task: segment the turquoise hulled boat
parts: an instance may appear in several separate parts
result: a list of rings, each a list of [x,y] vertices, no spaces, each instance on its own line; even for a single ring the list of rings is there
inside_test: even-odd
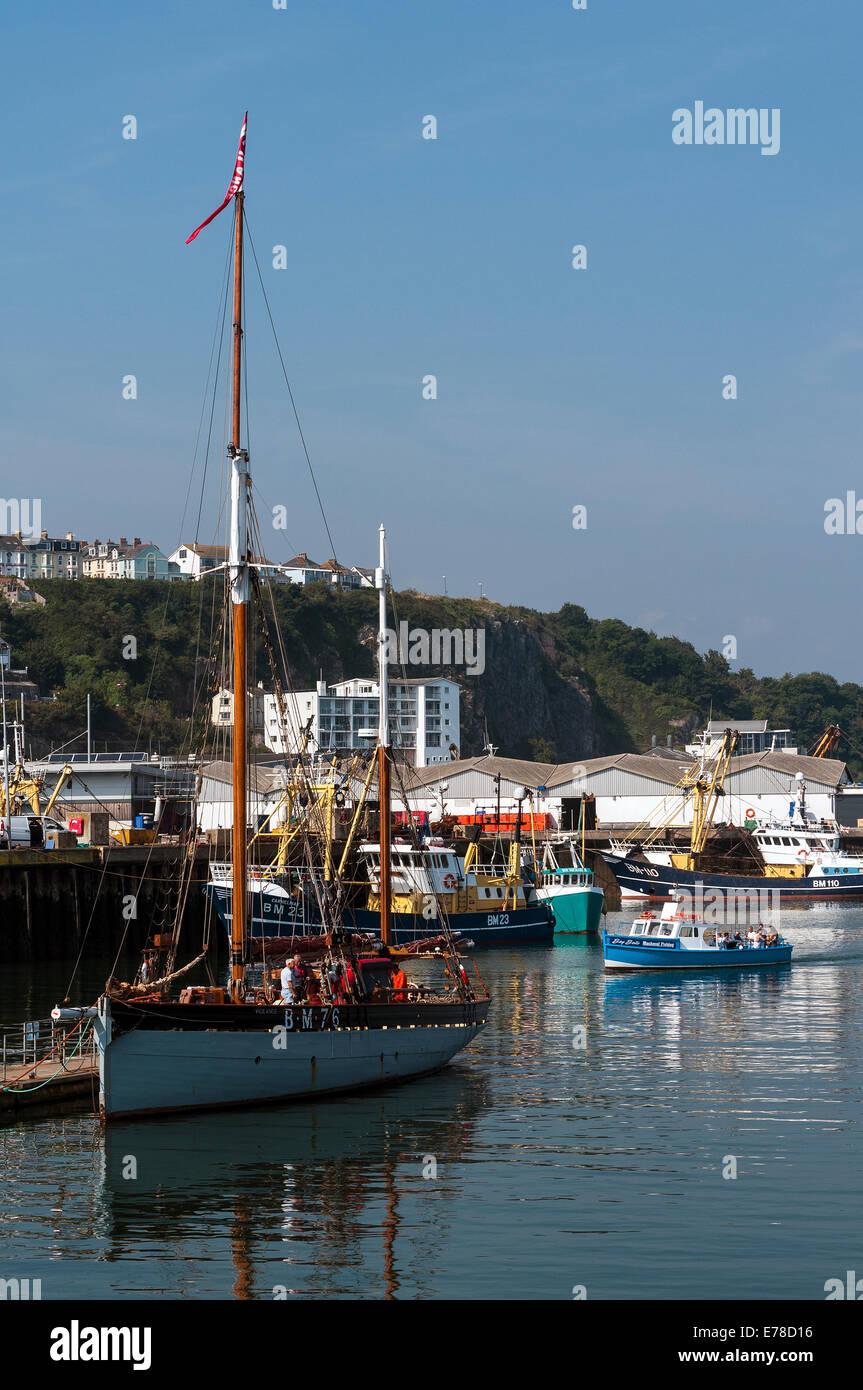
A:
[[[585,866],[574,845],[570,846],[573,867],[560,867],[551,845],[546,845],[543,866],[537,873],[536,896],[551,907],[555,918],[555,934],[571,934],[591,932],[598,929],[604,905],[603,889],[595,884],[593,872]]]

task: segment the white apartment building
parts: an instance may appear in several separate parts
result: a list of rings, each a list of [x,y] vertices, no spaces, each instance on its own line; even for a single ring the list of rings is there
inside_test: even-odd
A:
[[[310,730],[307,750],[311,755],[333,753],[340,755],[375,747],[379,715],[379,688],[377,680],[358,678],[329,685],[320,681],[315,690],[297,692],[287,697],[287,730],[281,726],[275,695],[264,695],[264,743],[280,755],[299,752],[307,726]],[[446,679],[402,679],[389,682],[389,705],[391,746],[417,768],[447,762],[458,753],[460,739],[459,686]]]

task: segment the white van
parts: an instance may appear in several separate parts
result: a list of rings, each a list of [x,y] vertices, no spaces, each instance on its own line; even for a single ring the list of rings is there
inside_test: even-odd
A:
[[[13,816],[7,821],[6,816],[0,816],[0,851],[9,848],[9,835],[11,830],[11,848],[44,848],[46,837],[51,837],[55,831],[63,831],[66,827],[52,816],[23,815]]]

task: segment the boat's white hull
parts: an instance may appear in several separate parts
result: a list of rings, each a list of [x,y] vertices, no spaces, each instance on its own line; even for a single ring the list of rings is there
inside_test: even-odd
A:
[[[102,1011],[96,1025],[100,1062],[100,1105],[104,1118],[272,1103],[402,1080],[441,1068],[481,1030],[482,1023],[386,1028],[345,1028],[311,1032],[221,1031],[132,1031],[110,1038],[110,1023]]]

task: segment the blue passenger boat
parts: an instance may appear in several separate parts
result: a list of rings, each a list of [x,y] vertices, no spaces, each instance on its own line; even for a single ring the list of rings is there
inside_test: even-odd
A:
[[[604,930],[602,934],[604,963],[606,970],[685,969],[730,969],[790,964],[793,946],[783,937],[762,927],[751,927],[744,936],[735,937],[723,929],[682,911],[680,901],[676,899],[664,904],[660,917],[648,911],[630,923],[621,923],[616,930]]]

